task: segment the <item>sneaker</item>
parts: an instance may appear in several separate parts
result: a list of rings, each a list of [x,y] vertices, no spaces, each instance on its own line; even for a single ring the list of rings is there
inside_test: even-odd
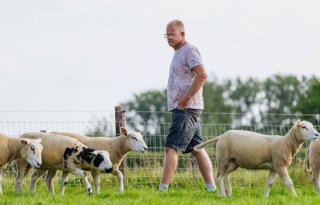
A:
[[[209,192],[215,192],[217,190],[216,187],[217,186],[213,186],[209,188],[205,188],[206,191]]]
[[[167,192],[168,188],[162,187],[158,187],[158,189],[157,190],[161,192]]]
[[[168,186],[167,186],[160,184],[157,189],[159,191],[167,191],[168,190]]]

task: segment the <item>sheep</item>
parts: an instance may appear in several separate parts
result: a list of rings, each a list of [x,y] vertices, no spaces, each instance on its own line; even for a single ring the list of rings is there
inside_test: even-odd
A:
[[[144,141],[142,136],[140,132],[128,132],[126,128],[122,127],[120,129],[120,136],[112,138],[98,137],[94,138],[72,133],[60,132],[51,132],[51,133],[64,135],[75,138],[84,144],[94,149],[98,149],[105,150],[109,151],[111,160],[113,164],[113,168],[112,174],[117,176],[118,180],[119,188],[119,192],[124,192],[123,175],[119,169],[119,167],[123,159],[131,150],[140,152],[144,153],[148,149],[146,144]],[[100,193],[100,182],[99,171],[91,169],[91,174],[93,178],[95,187],[96,193]],[[48,176],[50,181],[56,175],[50,171]]]
[[[320,141],[318,138],[318,140],[311,142],[307,150],[307,152],[305,158],[307,171],[312,175],[312,182],[318,194],[320,194],[320,186],[319,182],[320,178]]]
[[[25,133],[20,137],[32,139],[37,138],[42,138],[42,143],[45,149],[42,153],[42,165],[35,171],[38,175],[32,177],[29,192],[35,192],[37,178],[46,172],[46,170],[51,170],[55,171],[58,169],[63,171],[60,193],[63,195],[67,174],[70,173],[81,176],[84,180],[88,194],[92,194],[92,189],[87,177],[87,174],[81,169],[90,168],[101,171],[112,172],[112,165],[108,151],[94,150],[84,145],[77,140],[69,137],[55,134],[43,133]],[[30,168],[25,162],[24,160],[16,160],[18,173],[15,188],[16,192],[22,192],[22,181],[24,177],[28,172]],[[54,193],[52,182],[51,185],[48,181],[46,182],[49,193]]]
[[[29,165],[35,168],[41,167],[40,166],[42,162],[41,155],[43,148],[43,146],[39,143],[41,143],[41,139],[37,139],[33,140],[23,138],[17,139],[19,138],[14,138],[1,134],[0,135],[0,194],[2,194],[3,169],[7,168],[8,163],[16,159],[22,159],[26,161]]]
[[[217,163],[218,167],[217,182],[219,189],[219,194],[223,197],[232,195],[232,190],[229,179],[229,174],[238,168],[238,167],[257,170],[262,169],[270,170],[265,191],[263,196],[269,197],[270,188],[273,183],[276,176],[278,174],[282,180],[288,187],[293,195],[296,195],[296,193],[291,179],[288,174],[288,169],[292,162],[292,159],[299,150],[305,141],[317,140],[318,133],[310,122],[297,120],[294,125],[285,136],[265,135],[253,132],[240,130],[230,130],[219,136],[198,145],[193,149],[198,150],[212,143],[217,143]]]

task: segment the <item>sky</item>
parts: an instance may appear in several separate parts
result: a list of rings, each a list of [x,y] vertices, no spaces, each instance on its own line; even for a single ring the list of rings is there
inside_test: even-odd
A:
[[[200,50],[206,70],[210,78],[214,76],[220,80],[239,77],[244,78],[253,77],[261,79],[277,74],[303,76],[320,75],[320,38],[319,13],[320,0],[269,0],[265,1],[247,0],[231,0],[227,1],[209,0],[163,0],[159,1],[143,0],[0,0],[0,121],[13,120],[41,120],[45,118],[71,120],[80,118],[75,113],[85,113],[86,117],[95,112],[112,113],[115,106],[133,99],[133,95],[150,90],[166,88],[169,65],[174,52],[163,36],[168,22],[174,19],[181,19],[185,25],[187,41],[194,45]],[[41,111],[51,111],[50,115]],[[52,117],[53,112],[56,116]]]

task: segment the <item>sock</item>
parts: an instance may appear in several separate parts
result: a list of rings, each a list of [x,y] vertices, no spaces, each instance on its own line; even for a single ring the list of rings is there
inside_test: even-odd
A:
[[[216,189],[216,185],[213,183],[207,183],[206,186],[206,190],[211,189]]]
[[[168,188],[169,185],[161,183],[160,183],[158,187],[159,190],[169,189]]]

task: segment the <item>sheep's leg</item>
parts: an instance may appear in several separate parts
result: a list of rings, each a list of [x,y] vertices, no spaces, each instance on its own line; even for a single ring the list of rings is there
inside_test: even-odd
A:
[[[16,160],[17,174],[15,186],[15,192],[23,192],[23,188],[22,183],[23,179],[27,174],[29,171],[31,167],[26,161],[22,160]]]
[[[229,174],[226,174],[223,178],[224,185],[226,196],[231,197],[232,193],[232,188],[230,183]]]
[[[224,187],[222,174],[218,172],[217,177],[217,183],[219,190],[219,194],[221,197],[225,197],[226,195]]]
[[[46,179],[46,183],[48,191],[48,192],[53,194],[55,193],[54,189],[53,178],[56,176],[57,170],[52,170],[48,171],[47,175],[45,181]]]
[[[219,194],[221,197],[225,197],[226,195],[223,180],[228,163],[228,160],[225,160],[225,157],[223,157],[223,153],[220,153],[219,151],[219,147],[217,147],[217,162],[218,166],[217,179],[217,183],[219,190]]]
[[[47,170],[43,170],[37,169],[33,172],[31,179],[29,190],[30,193],[34,193],[35,191],[38,178],[42,176],[46,171]]]
[[[266,189],[264,193],[264,196],[267,197],[269,196],[270,188],[274,182],[275,180],[276,174],[278,174],[274,171],[272,171],[270,170],[267,182]]]
[[[319,175],[319,171],[314,170],[312,176],[312,182],[318,194],[319,193],[320,195],[320,190],[319,181],[320,177]]]
[[[219,193],[221,197],[225,197],[226,196],[223,180],[225,166],[218,166],[217,180],[217,184],[219,189]]]
[[[2,194],[2,189],[3,175],[3,170],[0,170],[0,194]]]
[[[232,188],[231,186],[229,177],[230,173],[238,168],[238,165],[232,162],[229,162],[228,165],[227,170],[226,168],[225,174],[223,178],[225,189],[226,195],[229,197],[233,196],[232,195]]]
[[[100,194],[100,171],[98,170],[93,169],[92,171],[91,169],[91,174],[93,178],[94,183],[96,192],[98,194]]]
[[[86,172],[80,169],[76,169],[72,171],[73,174],[78,175],[83,177],[83,181],[84,180],[86,185],[87,191],[89,195],[92,194],[92,188],[87,177],[87,176]]]
[[[291,192],[291,194],[295,196],[297,195],[293,185],[293,183],[290,177],[289,176],[287,168],[283,168],[278,170],[278,174],[279,176],[282,180],[287,186]]]
[[[118,169],[116,173],[117,175],[119,186],[119,192],[124,192],[123,176],[122,172]]]
[[[65,187],[67,183],[68,177],[68,172],[64,171],[63,170],[62,175],[60,187],[60,194],[63,195],[64,195]],[[76,174],[75,172],[74,174]]]

